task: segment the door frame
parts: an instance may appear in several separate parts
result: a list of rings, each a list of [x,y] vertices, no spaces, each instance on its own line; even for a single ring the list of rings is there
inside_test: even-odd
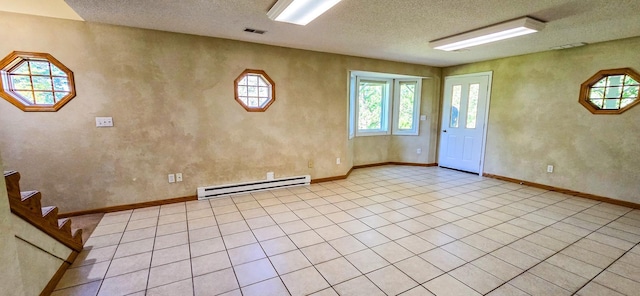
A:
[[[479,76],[488,76],[487,93],[487,99],[484,117],[485,119],[485,123],[483,129],[479,171],[478,175],[481,176],[484,174],[485,157],[486,151],[486,146],[489,121],[489,115],[491,96],[493,71],[486,71],[482,72],[445,76],[443,79],[441,91],[440,110],[441,111],[438,126],[437,145],[438,153],[437,158],[439,162],[442,154],[441,147],[441,141],[442,131],[443,125],[442,118],[445,97],[444,96],[446,84],[448,78],[459,78]]]

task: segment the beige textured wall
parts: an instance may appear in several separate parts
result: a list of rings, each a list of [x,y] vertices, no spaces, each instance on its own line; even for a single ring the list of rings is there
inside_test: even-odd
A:
[[[6,288],[11,287],[11,293],[16,296],[25,295],[22,280],[22,274],[16,246],[16,241],[12,221],[13,214],[11,214],[7,195],[4,177],[0,178],[0,262],[4,271],[0,277],[0,287]],[[2,157],[0,157],[0,171],[3,171]]]
[[[344,175],[350,169],[353,142],[347,140],[347,74],[349,70],[373,71],[440,78],[440,68],[352,57],[195,36],[3,13],[0,17],[0,38],[12,41],[0,43],[0,54],[7,54],[13,50],[49,52],[74,72],[78,96],[57,113],[25,113],[4,101],[0,101],[0,125],[7,127],[0,130],[0,146],[6,167],[21,171],[24,189],[42,190],[44,203],[57,205],[65,212],[193,195],[199,186],[263,179],[267,171],[274,171],[277,177],[308,174],[315,178]],[[276,83],[277,99],[266,113],[248,113],[233,100],[233,80],[246,68],[264,69]],[[95,128],[94,116],[113,116],[114,128]],[[167,173],[184,173],[184,183],[167,184]],[[307,169],[308,159],[315,161],[314,169]],[[335,165],[335,157],[343,158],[343,165]],[[426,143],[433,138],[424,135]]]
[[[593,115],[577,102],[580,84],[601,69],[628,67],[640,72],[640,37],[590,45],[578,48],[513,57],[444,69],[443,76],[488,71],[493,71],[493,82],[490,109],[485,172],[633,202],[640,203],[640,107],[636,107],[620,115]],[[547,164],[555,165],[555,173],[546,173]]]

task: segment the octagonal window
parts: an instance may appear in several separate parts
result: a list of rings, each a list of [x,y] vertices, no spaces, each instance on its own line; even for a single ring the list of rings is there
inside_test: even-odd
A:
[[[265,72],[261,70],[255,70],[247,69],[237,77],[234,83],[235,91],[235,98],[248,112],[263,112],[275,101],[275,84]]]
[[[45,53],[19,52],[13,52],[0,61],[0,96],[14,105],[24,111],[56,111],[73,98],[75,97],[75,92],[73,72],[49,54]]]
[[[628,68],[621,69],[601,70],[582,84],[579,102],[594,114],[620,114],[639,103],[640,75]]]

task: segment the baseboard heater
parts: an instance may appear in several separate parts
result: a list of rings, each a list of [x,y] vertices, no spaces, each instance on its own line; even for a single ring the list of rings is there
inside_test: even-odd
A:
[[[232,195],[255,192],[289,187],[309,185],[311,180],[310,175],[291,177],[269,180],[265,180],[224,185],[203,187],[198,187],[197,191],[199,200],[213,198],[228,195]]]

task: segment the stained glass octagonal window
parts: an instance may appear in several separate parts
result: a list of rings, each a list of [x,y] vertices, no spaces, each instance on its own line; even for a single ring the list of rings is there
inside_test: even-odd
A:
[[[275,84],[265,72],[261,70],[256,70],[248,69],[238,76],[234,82],[235,99],[239,103],[249,112],[264,112],[275,100]]]
[[[600,71],[583,83],[581,87],[579,102],[590,111],[594,114],[620,114],[640,103],[639,93],[640,85],[640,75],[628,67],[620,69],[613,69]]]
[[[14,105],[24,111],[57,111],[68,102],[75,97],[75,92],[73,72],[52,56],[46,53],[20,52],[13,52],[0,61],[0,96]]]

